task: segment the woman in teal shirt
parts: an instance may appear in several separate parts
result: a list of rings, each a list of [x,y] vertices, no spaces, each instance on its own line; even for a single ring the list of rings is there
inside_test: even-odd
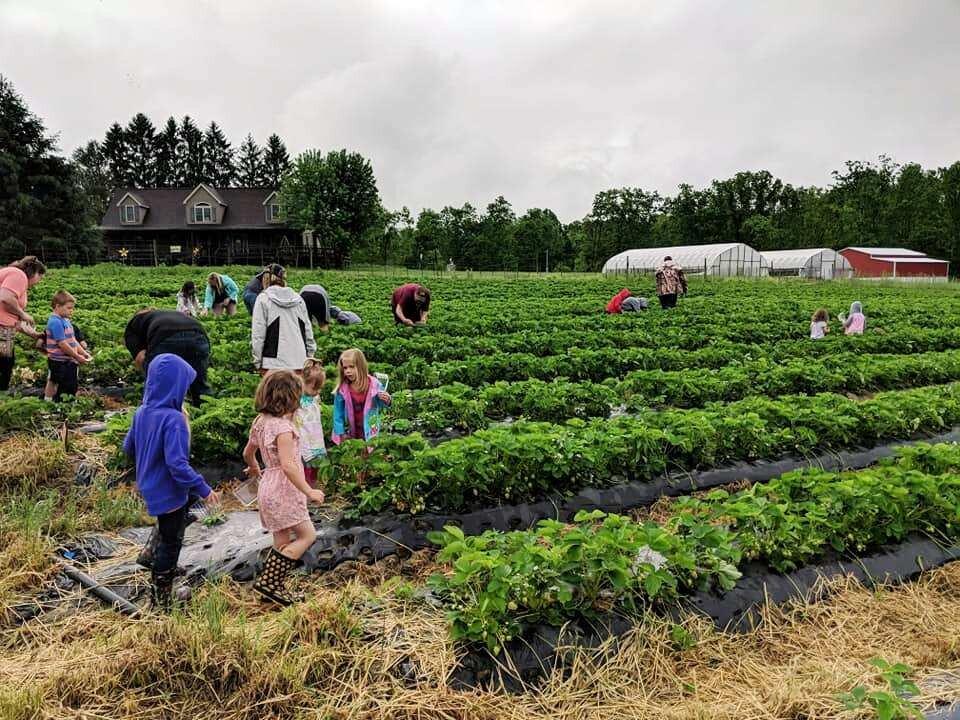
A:
[[[208,278],[204,301],[204,314],[211,311],[216,317],[225,313],[230,316],[235,315],[237,311],[237,301],[239,293],[238,287],[234,280],[225,274],[211,273]]]

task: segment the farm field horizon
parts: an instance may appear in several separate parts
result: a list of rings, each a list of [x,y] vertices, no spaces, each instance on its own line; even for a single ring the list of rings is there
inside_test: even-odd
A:
[[[320,535],[295,583],[307,600],[281,610],[259,603],[242,571],[264,549],[250,539],[215,540],[257,517],[235,499],[259,380],[250,355],[250,313],[199,319],[210,340],[209,397],[190,411],[192,463],[225,494],[222,512],[188,529],[188,547],[212,546],[209,563],[186,563],[193,598],[171,616],[148,609],[149,572],[129,570],[144,538],[130,530],[151,525],[120,449],[144,382],[122,340],[126,323],[141,308],[176,309],[176,294],[187,280],[202,288],[210,271],[228,274],[243,288],[254,267],[97,267],[53,269],[30,292],[28,310],[42,325],[54,291],[68,290],[95,360],[81,369],[79,397],[54,405],[37,398],[47,361],[21,338],[11,394],[0,402],[0,718],[105,717],[565,717],[870,718],[868,701],[856,708],[857,688],[896,695],[896,681],[918,683],[897,707],[927,710],[960,698],[956,638],[960,629],[960,569],[948,551],[960,542],[960,449],[949,434],[960,426],[960,286],[949,284],[694,278],[675,309],[660,309],[651,276],[291,270],[288,286],[323,285],[332,304],[360,315],[361,324],[313,330],[328,379],[319,397],[329,437],[338,356],[359,347],[375,373],[388,376],[392,405],[378,415],[379,437],[333,445],[316,468],[328,500],[311,514]],[[714,611],[752,582],[801,577],[804,570],[860,561],[920,549],[945,554],[922,573],[899,570],[875,587],[835,572],[819,594],[750,607],[754,630],[721,629]],[[423,328],[395,326],[389,303],[391,291],[404,282],[422,282],[432,293],[429,321]],[[137,618],[109,609],[64,576],[61,563],[74,564],[142,609]],[[542,650],[542,638],[568,623],[580,628],[621,627],[599,635],[600,649]],[[523,692],[502,692],[495,681],[525,646],[537,648],[539,668],[518,668]],[[650,301],[645,312],[608,315],[603,306],[624,286]],[[837,316],[858,301],[867,319],[864,335],[846,336]],[[810,340],[811,315],[823,307],[830,315],[827,337]],[[93,534],[113,545],[103,558],[82,551]]]

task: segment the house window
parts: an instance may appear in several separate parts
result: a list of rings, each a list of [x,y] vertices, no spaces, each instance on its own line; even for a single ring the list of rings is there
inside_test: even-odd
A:
[[[206,203],[198,203],[193,206],[194,215],[193,220],[196,223],[208,223],[212,222],[212,209],[210,205]]]
[[[136,207],[133,205],[123,205],[123,216],[122,220],[126,223],[134,223],[137,221],[136,212]]]
[[[270,204],[269,209],[269,218],[272,222],[280,219],[280,204]]]

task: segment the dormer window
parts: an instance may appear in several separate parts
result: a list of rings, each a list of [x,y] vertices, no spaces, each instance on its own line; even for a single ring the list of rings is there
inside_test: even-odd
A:
[[[280,205],[277,203],[272,203],[269,207],[269,221],[278,221],[280,218]]]
[[[137,214],[136,205],[129,204],[122,206],[122,221],[125,223],[137,223]]]
[[[209,203],[198,203],[193,206],[193,221],[196,223],[210,223],[213,221],[212,216],[212,209]]]

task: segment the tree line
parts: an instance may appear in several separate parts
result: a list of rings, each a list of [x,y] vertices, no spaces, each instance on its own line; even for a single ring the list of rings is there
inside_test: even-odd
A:
[[[307,150],[292,161],[280,137],[272,134],[261,148],[249,134],[236,152],[215,122],[202,131],[191,118],[169,119],[160,131],[140,112],[124,126],[114,122],[100,141],[92,140],[67,159],[58,154],[55,141],[4,76],[0,76],[0,262],[31,253],[56,262],[94,262],[100,257],[101,241],[96,231],[112,187],[191,187],[202,181],[217,187],[279,187],[284,220],[294,229],[314,231],[320,263],[332,267],[370,263],[441,269],[451,260],[460,269],[539,271],[596,271],[611,256],[625,249],[742,241],[760,250],[809,247],[892,246],[916,249],[960,265],[960,162],[930,170],[915,163],[899,165],[883,155],[876,162],[850,161],[834,173],[827,188],[792,186],[765,170],[742,172],[699,189],[683,183],[674,196],[633,186],[599,191],[587,216],[564,225],[549,208],[532,208],[518,216],[509,201],[500,195],[480,210],[469,203],[411,213],[410,209],[390,210],[382,205],[372,164],[358,152]]]

